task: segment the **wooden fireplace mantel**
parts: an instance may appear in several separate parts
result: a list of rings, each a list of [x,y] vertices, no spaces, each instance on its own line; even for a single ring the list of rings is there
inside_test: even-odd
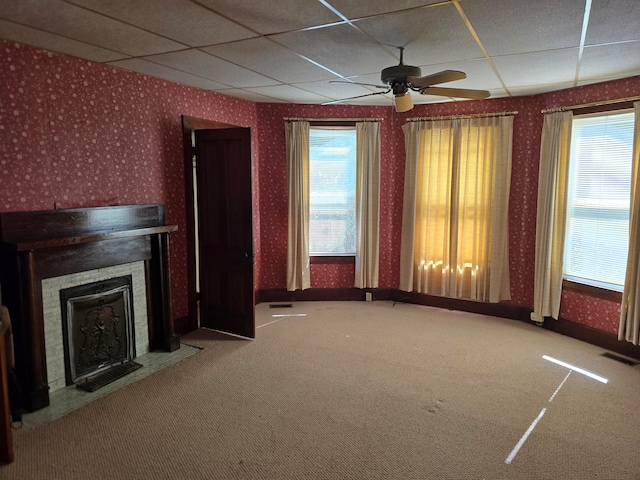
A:
[[[71,237],[55,238],[43,240],[35,240],[19,242],[14,243],[16,251],[24,251],[67,246],[95,242],[103,240],[129,238],[140,236],[168,233],[177,230],[177,225],[165,225],[165,226],[134,229],[82,235]]]
[[[31,412],[49,405],[42,299],[42,280],[48,278],[144,260],[150,345],[152,349],[171,351],[179,349],[179,336],[175,333],[171,310],[170,269],[169,264],[169,234],[177,229],[176,225],[165,225],[165,210],[163,205],[150,204],[41,211],[0,213],[0,282],[3,300],[12,315],[16,361],[16,372],[22,389],[23,407]]]

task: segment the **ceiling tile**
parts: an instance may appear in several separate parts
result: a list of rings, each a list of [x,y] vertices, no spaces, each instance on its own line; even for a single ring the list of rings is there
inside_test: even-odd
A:
[[[489,99],[490,98],[500,98],[507,97],[511,96],[509,91],[508,93],[504,88],[496,88],[494,89],[489,89],[490,95]]]
[[[250,92],[256,93],[264,96],[282,100],[291,103],[321,103],[330,100],[322,96],[288,85],[281,85],[279,86],[273,86],[250,88],[244,89]]]
[[[479,59],[457,62],[446,63],[422,67],[422,75],[429,75],[445,70],[452,70],[461,71],[468,75],[466,79],[446,83],[442,86],[461,88],[467,88],[489,90],[502,87],[501,82],[487,60],[483,59]]]
[[[253,1],[223,0],[193,0],[197,3],[205,6],[261,34],[269,34],[289,31],[336,22],[342,19],[318,1],[306,1],[302,4],[300,0],[269,0]]]
[[[225,85],[200,77],[180,71],[139,58],[133,58],[113,62],[109,62],[110,65],[121,68],[134,71],[142,74],[151,76],[186,85],[208,90],[214,90],[229,89],[229,86]]]
[[[48,0],[45,4],[37,0],[3,0],[0,7],[0,18],[10,20],[20,24],[50,33],[73,39],[106,49],[111,50],[133,56],[145,55],[181,49],[183,45],[153,34],[59,0]]]
[[[580,67],[579,78],[580,82],[596,82],[621,78],[640,74],[640,41],[619,44],[585,47]]]
[[[565,89],[575,87],[574,82],[562,82],[544,85],[543,85],[516,87],[510,89],[511,96],[521,96],[552,92]]]
[[[379,95],[361,99],[357,99],[346,102],[343,104],[350,105],[367,105],[382,106],[391,108],[394,107],[394,102],[393,97],[390,93],[386,95]]]
[[[529,53],[499,57],[493,59],[495,65],[508,89],[536,84],[545,85],[575,81],[579,50],[575,48],[555,51]]]
[[[67,38],[28,27],[4,20],[0,20],[0,29],[3,38],[17,42],[26,44],[56,52],[77,57],[96,62],[106,62],[126,58],[126,55]]]
[[[336,78],[333,74],[313,64],[286,48],[266,38],[257,38],[220,45],[202,48],[202,50],[241,66],[261,73],[284,83],[294,83]]]
[[[429,95],[416,94],[413,98],[414,105],[428,104],[437,103],[450,102],[455,101],[448,97]],[[463,101],[465,100],[459,99],[455,99],[459,101]]]
[[[255,36],[253,32],[189,0],[139,0],[126,2],[122,1],[87,0],[66,0],[70,3],[82,6],[88,9],[139,27],[190,46],[202,46],[248,38]]]
[[[351,75],[346,78],[356,83],[368,83],[368,84],[384,86],[381,80],[381,71],[360,75]],[[394,65],[392,63],[386,66]]]
[[[208,54],[196,49],[192,49],[183,51],[145,57],[146,60],[163,65],[230,86],[239,88],[272,85],[277,85],[279,82],[231,63]]]
[[[365,2],[355,2],[352,0],[331,0],[329,3],[349,19],[354,19],[374,15],[415,8],[438,3],[442,3],[442,0],[394,0],[392,3],[387,0],[369,0]]]
[[[334,100],[368,94],[372,93],[376,91],[381,91],[374,88],[367,88],[354,84],[334,84],[329,81],[325,81],[323,82],[313,82],[296,84],[296,86],[300,88],[325,97],[329,99]]]
[[[636,40],[640,39],[640,2],[637,0],[613,0],[605,2],[593,2],[592,4],[586,38],[586,44],[588,45],[629,40]]]
[[[288,103],[287,101],[272,97],[261,95],[257,93],[246,90],[240,89],[231,89],[218,92],[218,93],[251,101],[261,103]]]
[[[341,75],[351,75],[378,72],[383,68],[395,62],[393,56],[363,33],[348,25],[338,25],[333,27],[276,35],[271,37],[276,41]]]
[[[489,55],[499,55],[556,49],[579,46],[584,10],[585,0],[547,0],[527,1],[501,0],[474,0],[461,3],[463,9]]]
[[[453,5],[447,4],[435,7],[379,16],[357,22],[356,26],[382,44],[390,46],[405,46],[404,63],[410,65],[428,65],[477,58],[481,58],[483,54],[464,22]]]

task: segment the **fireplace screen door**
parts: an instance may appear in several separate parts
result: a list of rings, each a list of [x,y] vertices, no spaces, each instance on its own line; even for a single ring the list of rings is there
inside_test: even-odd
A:
[[[63,313],[63,321],[66,381],[68,385],[74,384],[88,377],[95,375],[112,367],[129,361],[135,358],[135,345],[132,301],[131,294],[131,275],[65,289],[60,291]]]

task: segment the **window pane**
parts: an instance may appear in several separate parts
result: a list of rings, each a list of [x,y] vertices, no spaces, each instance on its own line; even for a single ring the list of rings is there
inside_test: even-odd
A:
[[[355,254],[355,189],[356,167],[356,131],[354,127],[311,127],[310,132],[310,255],[326,255]]]
[[[587,283],[604,284],[610,288],[621,290],[624,283],[628,245],[628,234],[631,168],[633,145],[634,113],[621,113],[573,119],[569,180],[567,229],[565,244],[564,274],[573,279]]]

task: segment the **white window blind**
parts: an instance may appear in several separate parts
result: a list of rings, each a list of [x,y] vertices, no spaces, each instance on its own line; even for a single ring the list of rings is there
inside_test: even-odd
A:
[[[310,160],[309,174],[310,186],[310,201],[309,250],[311,255],[355,255],[355,198],[356,176],[356,127],[310,127]]]
[[[603,115],[573,118],[569,177],[567,227],[565,245],[564,274],[567,279],[614,290],[623,291],[629,236],[628,230],[629,218],[631,169],[633,145],[634,122],[633,113],[612,113]]]

